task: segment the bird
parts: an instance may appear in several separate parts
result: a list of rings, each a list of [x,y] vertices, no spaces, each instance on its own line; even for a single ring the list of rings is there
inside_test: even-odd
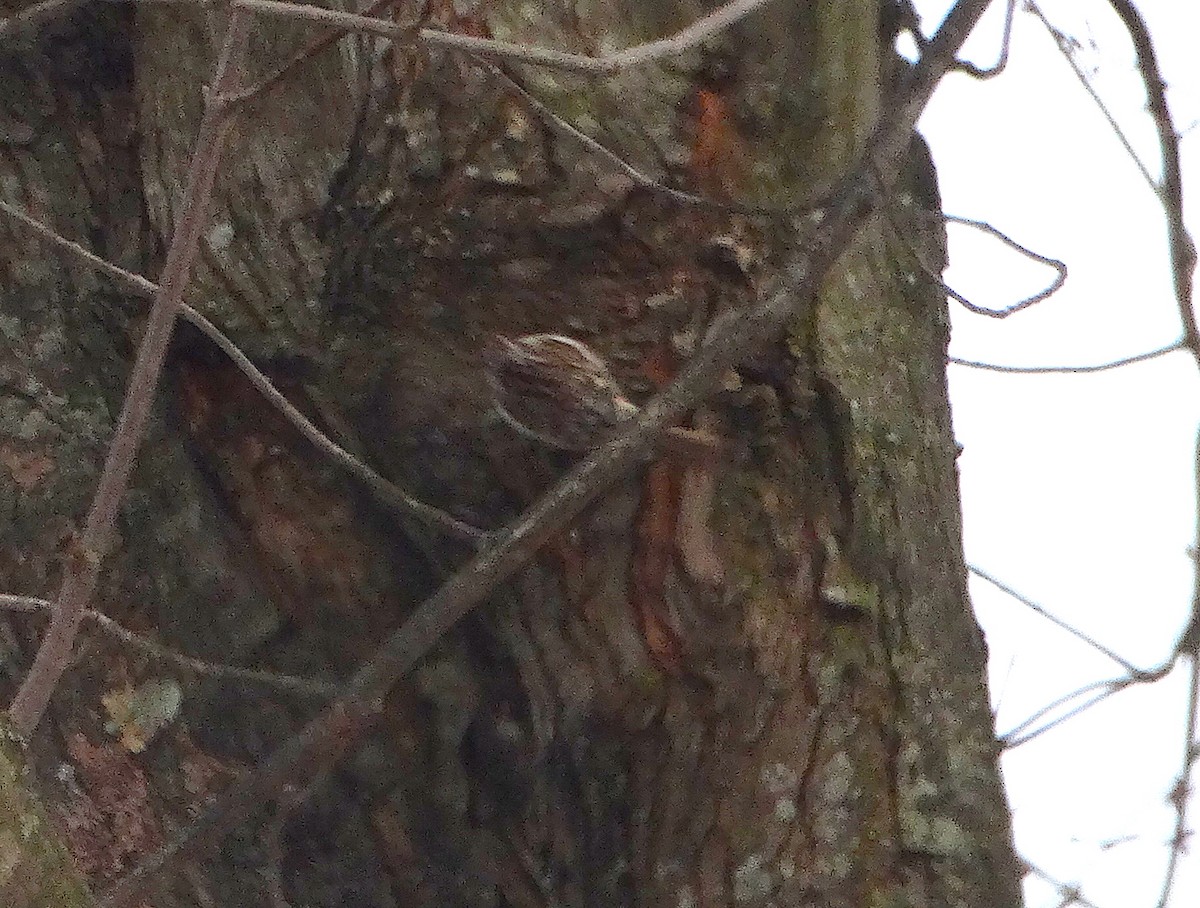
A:
[[[638,407],[626,397],[604,360],[584,343],[562,334],[538,333],[513,339],[497,335],[484,352],[484,363],[499,415],[519,434],[549,447],[572,452],[582,452],[592,449],[605,433],[638,413]]]
[[[562,334],[538,333],[512,339],[498,334],[482,355],[498,413],[507,424],[523,436],[551,448],[578,454],[596,447],[612,429],[639,413],[639,407],[628,399],[603,358],[582,342]],[[725,447],[720,440],[696,430],[675,426],[666,429],[664,438],[667,448],[691,460],[709,461]]]

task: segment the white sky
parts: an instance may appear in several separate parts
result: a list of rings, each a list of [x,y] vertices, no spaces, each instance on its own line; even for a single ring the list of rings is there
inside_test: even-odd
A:
[[[1187,618],[1192,592],[1195,503],[1193,454],[1200,414],[1200,381],[1190,355],[1179,353],[1100,375],[1020,376],[950,366],[956,432],[965,449],[960,461],[968,560],[1140,666],[1152,668],[1168,656]],[[1070,278],[1060,294],[1004,322],[973,315],[954,305],[953,356],[1012,365],[1096,364],[1168,345],[1181,334],[1171,288],[1161,208],[1038,20],[1018,8],[1009,67],[988,83],[955,74],[945,82],[920,125],[934,150],[947,212],[988,221],[1025,245],[1069,264]],[[1103,908],[1154,906],[1159,896],[1174,816],[1165,799],[1182,764],[1185,671],[1178,670],[1162,683],[1125,692],[1007,755],[1003,763],[1021,854],[1062,881],[1081,884],[1084,896]],[[972,579],[972,596],[990,645],[993,695],[1001,734],[1059,696],[1122,670],[981,580]],[[1127,39],[1105,0],[1044,0],[1040,6],[1053,24],[1082,42],[1080,61],[1155,177],[1159,172],[1157,145]],[[1185,131],[1200,118],[1200,5],[1189,0],[1137,0],[1154,38],[1178,129]],[[1053,275],[982,235],[953,225],[949,284],[977,303],[1002,307],[1040,288]],[[1183,138],[1184,185],[1193,236],[1198,233],[1195,178],[1200,178],[1199,126]],[[1194,842],[1175,885],[1172,908],[1200,905],[1200,842]],[[996,0],[966,55],[987,66],[995,60],[1004,2]],[[1031,878],[1025,887],[1030,908],[1059,905],[1059,894]],[[944,0],[918,2],[928,34],[950,4]],[[1193,796],[1191,828],[1200,828],[1200,798]]]

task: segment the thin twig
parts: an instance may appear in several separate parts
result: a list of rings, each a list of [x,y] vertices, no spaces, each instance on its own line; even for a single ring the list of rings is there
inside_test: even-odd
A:
[[[484,532],[416,498],[394,483],[385,478],[326,435],[282,394],[227,335],[202,314],[186,303],[180,303],[180,314],[221,349],[262,395],[308,440],[339,467],[362,481],[378,501],[402,517],[418,519],[425,526],[453,538],[474,542],[484,538]],[[31,229],[63,251],[112,278],[137,295],[151,298],[159,287],[147,279],[105,261],[78,244],[63,237],[16,207],[0,200],[0,210]]]
[[[1175,823],[1170,845],[1168,863],[1157,908],[1167,908],[1176,878],[1181,855],[1187,853],[1188,823],[1188,808],[1192,797],[1191,781],[1192,773],[1200,757],[1200,709],[1200,654],[1193,652],[1190,659],[1191,669],[1189,677],[1186,716],[1184,726],[1184,750],[1181,770],[1169,798],[1175,812]]]
[[[1190,662],[1190,670],[1183,740],[1184,750],[1179,773],[1172,791],[1170,800],[1175,811],[1175,822],[1168,863],[1157,908],[1166,908],[1176,877],[1180,855],[1185,849],[1185,838],[1189,830],[1187,824],[1188,806],[1190,801],[1192,772],[1200,758],[1200,668],[1200,577],[1195,581],[1189,621],[1176,646],[1176,656],[1185,656]],[[1194,459],[1194,479],[1200,483],[1200,437],[1196,443]],[[1196,503],[1197,532],[1200,533],[1200,502]],[[1195,569],[1200,571],[1200,560],[1193,557]],[[1200,484],[1195,493],[1200,497]]]
[[[1024,8],[1030,12],[1039,20],[1050,35],[1075,76],[1104,117],[1113,133],[1152,190],[1157,194],[1159,190],[1157,182],[1133,147],[1130,141],[1108,108],[1075,58],[1076,42],[1050,22],[1036,2],[1029,0]]]
[[[1000,74],[1006,67],[1009,57],[1016,0],[1007,0],[1006,5],[1005,20],[1002,33],[1001,47],[995,64],[987,68],[981,67],[969,61],[959,59],[956,63],[955,70],[982,81],[990,79]]]
[[[195,674],[228,682],[255,685],[286,693],[325,700],[333,697],[339,688],[335,683],[208,662],[173,650],[129,630],[108,616],[94,609],[89,608],[84,611],[83,620],[94,625],[103,633],[117,640],[143,657],[172,665]],[[34,597],[0,593],[0,608],[18,611],[36,611],[51,612],[54,606],[50,600]]]
[[[103,273],[135,294],[144,298],[152,298],[158,290],[158,286],[146,278],[115,265],[89,251],[79,244],[65,238],[21,209],[0,199],[0,210],[87,266]]]
[[[1195,246],[1185,227],[1182,176],[1178,139],[1166,100],[1166,89],[1149,31],[1141,15],[1129,0],[1108,0],[1127,30],[1134,47],[1138,70],[1146,91],[1149,111],[1158,135],[1162,165],[1162,182],[1156,189],[1167,219],[1168,240],[1176,302],[1184,328],[1185,343],[1200,359],[1200,332],[1192,306],[1193,278],[1197,258]]]
[[[597,57],[425,28],[414,31],[412,27],[370,17],[273,0],[240,0],[239,5],[263,15],[320,22],[349,32],[377,35],[395,40],[416,40],[424,44],[469,53],[479,57],[509,60],[589,75],[608,76],[625,69],[677,54],[728,28],[771,0],[733,0],[687,26],[672,36],[638,45],[615,53]]]
[[[269,3],[260,7],[257,0],[249,0],[248,5],[265,13],[283,15],[290,10],[297,17],[331,23],[341,29],[316,38],[312,42],[258,82],[240,91],[235,97],[239,101],[255,96],[273,87],[293,68],[324,48],[348,29],[367,21],[373,34],[380,34],[380,22],[391,40],[399,42],[416,40],[436,44],[452,33],[431,29],[422,30],[373,18],[374,14],[393,4],[395,0],[374,3],[363,14],[355,15],[286,3]],[[759,206],[720,202],[668,186],[646,175],[598,141],[566,121],[495,63],[481,58],[482,65],[496,78],[521,97],[532,111],[551,127],[577,141],[627,175],[636,185],[666,196],[679,203],[739,213],[770,214]],[[668,46],[679,44],[681,49],[732,24],[768,0],[729,4],[724,15],[718,10],[689,27],[695,34],[686,29],[666,40]],[[634,47],[614,56],[601,58],[569,54],[564,57],[591,69],[598,60],[613,71],[655,57],[637,58],[638,53],[664,43],[662,41]],[[494,55],[472,52],[476,57],[513,57],[515,45],[483,39],[468,39],[496,49]],[[455,36],[455,49],[464,50],[456,39],[467,36]],[[660,56],[670,50],[654,54]]]
[[[1060,899],[1059,908],[1068,908],[1068,906],[1079,906],[1079,908],[1101,908],[1097,904],[1084,897],[1078,884],[1071,884],[1063,883],[1031,863],[1027,860],[1021,859],[1027,871],[1052,886],[1058,891]]]
[[[940,274],[940,269],[934,267],[912,241],[907,230],[903,230],[895,218],[892,205],[883,210],[893,233],[907,248],[926,277],[937,283],[944,292],[973,313],[1000,319],[1006,318],[1048,298],[1064,286],[1068,275],[1068,269],[1065,262],[1033,251],[986,221],[939,213],[928,213],[928,218],[936,223],[938,220],[957,224],[979,230],[997,238],[1014,250],[1035,261],[1053,268],[1056,273],[1055,279],[1043,290],[1001,309],[995,309],[978,305],[945,283]]]
[[[373,494],[375,498],[401,517],[418,519],[422,524],[450,537],[471,542],[482,541],[486,533],[411,495],[402,488],[384,477],[325,434],[281,393],[261,371],[257,369],[241,349],[200,313],[192,310],[186,316],[227,355],[264,397],[316,447],[337,466],[359,479]]]
[[[1098,364],[1055,366],[1015,366],[982,362],[953,357],[946,358],[948,363],[970,368],[1008,374],[1091,374],[1104,372],[1155,359],[1170,353],[1186,349],[1182,339],[1171,344],[1154,350],[1112,361]]]
[[[728,213],[756,215],[769,217],[792,216],[812,211],[827,204],[835,182],[813,187],[804,202],[776,208],[733,201],[720,201],[669,186],[649,176],[603,144],[568,122],[496,64],[489,61],[481,61],[481,65],[522,99],[531,111],[553,129],[578,142],[590,151],[609,162],[633,181],[638,187],[663,196],[681,204]]]
[[[549,126],[581,144],[590,151],[607,161],[627,176],[638,186],[666,196],[682,204],[714,208],[722,210],[734,210],[735,206],[667,186],[640,171],[615,152],[569,123],[497,65],[485,60],[482,65],[498,80],[522,99],[528,107]]]
[[[235,6],[231,13],[214,82],[214,90],[202,118],[181,209],[160,282],[129,381],[127,394],[85,525],[75,542],[50,624],[31,669],[10,706],[10,718],[15,732],[26,737],[34,730],[67,663],[77,629],[97,583],[101,565],[112,538],[114,524],[152,408],[156,386],[204,225],[211,191],[232,111],[219,97],[237,85],[251,22],[250,14]]]
[[[1041,254],[1025,246],[991,224],[985,221],[947,214],[943,216],[945,221],[981,231],[998,239],[1010,248],[1031,259],[1055,270],[1056,276],[1049,286],[1037,293],[1005,308],[997,310],[974,305],[957,294],[953,294],[957,300],[973,312],[997,318],[1005,318],[1039,302],[1054,294],[1065,284],[1068,276],[1067,264],[1061,260]]]
[[[309,42],[281,64],[254,83],[239,90],[238,99],[243,100],[255,97],[274,88],[290,73],[297,67],[317,55],[345,35],[345,30],[330,28],[312,38]],[[367,17],[376,17],[396,4],[400,0],[377,0],[358,14]]]
[[[1012,751],[1059,727],[1089,710],[1110,697],[1132,686],[1153,683],[1166,676],[1174,666],[1171,662],[1159,669],[1136,676],[1129,676],[1102,682],[1095,682],[1060,697],[1038,710],[998,739],[1005,751]],[[1064,705],[1094,691],[1099,691],[1095,696],[1027,733],[1025,730]]]
[[[609,162],[633,181],[639,187],[671,199],[681,204],[725,212],[769,216],[794,215],[810,211],[823,205],[833,184],[816,188],[808,193],[808,202],[783,208],[773,208],[730,201],[720,201],[668,186],[644,173],[615,152],[568,122],[496,64],[489,61],[481,61],[481,65],[522,99],[530,110],[552,128],[578,142],[590,151]]]
[[[1193,304],[1193,277],[1197,260],[1196,249],[1184,223],[1184,199],[1178,135],[1166,99],[1166,86],[1145,20],[1130,0],[1108,0],[1130,37],[1134,48],[1137,68],[1147,95],[1147,106],[1158,136],[1163,175],[1156,191],[1166,219],[1175,300],[1183,330],[1182,343],[1200,363],[1200,333]],[[1197,760],[1198,706],[1200,699],[1200,641],[1193,639],[1200,614],[1200,580],[1199,576],[1194,585],[1191,621],[1179,644],[1179,653],[1188,655],[1191,667],[1184,733],[1184,751],[1181,769],[1171,797],[1176,817],[1158,908],[1166,908],[1175,882],[1181,856],[1185,851],[1191,774]],[[1195,451],[1196,478],[1200,481],[1200,444],[1198,440]],[[1196,486],[1195,506],[1200,530],[1200,485]]]
[[[1047,705],[1042,707],[1002,735],[998,735],[998,741],[1005,752],[1010,752],[1032,741],[1106,699],[1113,694],[1126,688],[1131,680],[1127,677],[1093,683],[1059,697]],[[1098,695],[1053,720],[1025,734],[1025,730],[1062,706],[1094,691],[1101,691]]]
[[[1021,594],[1003,582],[975,565],[968,565],[968,572],[987,582],[1040,616],[1071,635],[1091,648],[1116,663],[1132,676],[1140,676],[1146,673],[1118,654],[1047,610],[1042,606]]]
[[[819,229],[803,247],[793,250],[779,280],[764,290],[761,298],[743,311],[735,310],[720,318],[676,378],[600,449],[589,455],[527,511],[494,545],[484,548],[429,597],[352,678],[342,695],[247,777],[235,782],[180,836],[117,881],[97,902],[98,908],[128,906],[153,878],[217,839],[285,785],[295,785],[309,757],[350,728],[359,728],[375,719],[390,688],[460,620],[505,580],[527,563],[550,536],[579,514],[590,501],[623,475],[651,450],[655,439],[716,388],[728,369],[765,345],[815,296],[824,275],[882,201],[877,172],[885,183],[894,180],[917,119],[989,0],[958,0],[872,136],[864,156],[836,195]]]

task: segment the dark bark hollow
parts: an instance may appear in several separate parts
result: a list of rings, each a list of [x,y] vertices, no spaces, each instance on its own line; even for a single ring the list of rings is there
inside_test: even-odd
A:
[[[734,373],[690,418],[690,427],[722,441],[715,461],[663,454],[609,492],[452,635],[393,694],[382,725],[336,776],[294,811],[273,861],[296,900],[319,905],[1015,905],[1020,901],[984,680],[985,650],[968,606],[944,362],[948,325],[943,294],[920,264],[941,268],[943,250],[930,162],[917,142],[904,189],[830,274],[810,315]],[[603,81],[506,64],[507,74],[648,177],[721,203],[691,206],[644,186],[543,119],[489,66],[454,54],[347,39],[247,110],[235,132],[191,302],[226,327],[337,440],[419,496],[480,527],[499,528],[546,488],[574,456],[530,441],[497,416],[482,354],[495,335],[567,334],[597,351],[635,404],[668,381],[719,313],[745,305],[813,222],[801,210],[841,176],[872,129],[893,67],[875,0],[780,2],[699,47]],[[184,332],[102,605],[196,653],[295,671],[349,670],[462,558],[461,546],[393,517],[321,461],[204,342]],[[166,235],[211,59],[201,21],[150,8],[139,14],[132,83],[114,94],[137,107],[145,223]],[[591,53],[667,35],[716,5],[676,0],[522,4],[491,1],[466,18],[426,3],[423,24]],[[211,684],[189,688],[183,722],[154,744],[152,772],[167,782],[206,753],[248,760],[300,714]],[[36,478],[27,493],[76,514],[100,449],[90,448],[80,475]],[[75,400],[126,356],[124,334],[93,360],[79,351],[70,362],[97,372],[60,381]],[[266,72],[308,33],[269,24],[255,58]],[[111,653],[92,681],[106,686],[145,669]],[[184,796],[150,797],[147,815],[182,811]],[[42,174],[27,180],[49,192],[70,192],[70,180]],[[250,878],[229,869],[210,884],[232,894]],[[730,214],[729,203],[769,207],[776,215]],[[124,221],[101,230],[107,242],[130,232]],[[106,407],[86,409],[103,427]]]

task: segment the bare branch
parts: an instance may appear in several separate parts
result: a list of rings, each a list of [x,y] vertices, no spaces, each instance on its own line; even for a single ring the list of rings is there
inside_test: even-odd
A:
[[[240,0],[240,5],[262,15],[313,21],[337,27],[345,31],[376,35],[396,40],[416,40],[424,44],[469,53],[475,56],[520,62],[590,75],[606,76],[628,68],[680,53],[729,27],[772,0],[733,0],[669,37],[639,45],[608,55],[597,57],[425,28],[415,31],[410,27],[370,17],[273,0]]]
[[[1059,892],[1060,902],[1060,908],[1076,905],[1080,908],[1101,908],[1097,904],[1085,898],[1078,884],[1071,884],[1063,883],[1023,858],[1023,863],[1029,872],[1055,888]]]
[[[168,252],[162,279],[133,368],[126,397],[85,526],[77,538],[74,556],[69,559],[51,622],[33,664],[9,709],[14,730],[25,737],[33,731],[46,707],[57,680],[67,664],[74,638],[99,576],[100,567],[111,540],[114,523],[150,413],[159,376],[206,217],[208,202],[225,135],[230,125],[229,108],[219,97],[237,84],[250,26],[250,15],[235,6],[231,14],[214,83],[214,91],[203,116],[181,208],[182,213]]]
[[[1103,114],[1114,134],[1162,204],[1167,220],[1169,249],[1176,300],[1184,330],[1184,345],[1200,356],[1200,333],[1192,307],[1192,276],[1196,266],[1195,246],[1186,229],[1183,217],[1182,176],[1179,153],[1179,136],[1174,127],[1166,100],[1165,85],[1145,21],[1129,0],[1107,0],[1123,23],[1133,43],[1138,69],[1147,94],[1148,108],[1158,134],[1163,171],[1161,183],[1156,181],[1133,148],[1131,143],[1075,60],[1073,40],[1051,24],[1038,5],[1031,0],[1027,6],[1049,32],[1078,79]]]
[[[1093,374],[1112,370],[1158,358],[1167,354],[1185,349],[1184,342],[1180,339],[1172,344],[1147,352],[1100,364],[1057,366],[1014,366],[986,363],[953,357],[947,357],[948,363],[965,367],[1007,374]]]
[[[974,565],[968,565],[968,571],[975,576],[979,577],[1028,608],[1096,651],[1116,663],[1132,676],[1140,676],[1146,673],[1107,647],[1053,614],[1042,606],[1022,595],[995,577]]]
[[[1176,301],[1184,327],[1185,344],[1200,358],[1200,332],[1192,305],[1193,275],[1196,265],[1196,248],[1184,224],[1183,191],[1178,139],[1166,100],[1166,88],[1145,21],[1130,0],[1108,0],[1127,30],[1133,43],[1138,67],[1148,98],[1148,108],[1158,134],[1163,171],[1161,184],[1157,191],[1167,219],[1168,239]]]
[[[145,658],[172,665],[189,672],[227,682],[260,686],[285,693],[324,700],[334,697],[338,687],[333,683],[209,662],[177,652],[131,631],[101,612],[88,607],[83,614],[84,621],[93,624],[102,632],[118,641]],[[55,605],[49,600],[34,597],[0,593],[0,608],[18,611],[30,611],[51,612]]]
[[[1169,798],[1175,811],[1175,825],[1170,843],[1169,859],[1157,908],[1167,908],[1178,870],[1180,858],[1186,851],[1186,842],[1188,834],[1188,807],[1191,800],[1191,774],[1200,758],[1200,745],[1197,740],[1200,735],[1200,708],[1200,654],[1193,652],[1190,659],[1191,667],[1188,688],[1186,717],[1184,725],[1184,750],[1181,770]]]
[[[761,299],[746,309],[720,318],[680,375],[603,447],[588,456],[526,512],[496,543],[483,549],[440,587],[351,679],[342,695],[246,778],[236,782],[178,838],[120,879],[96,903],[101,908],[130,905],[150,880],[220,836],[285,785],[294,784],[309,757],[346,730],[372,722],[389,690],[451,627],[533,557],[543,542],[650,451],[656,438],[717,387],[726,370],[774,338],[786,322],[811,301],[824,275],[882,201],[877,172],[885,184],[894,179],[917,119],[968,34],[987,7],[989,0],[959,0],[881,121],[863,158],[836,194],[822,224],[805,248],[794,249],[779,281],[764,289]]]
[[[1144,671],[1135,676],[1129,675],[1103,682],[1095,682],[1056,699],[1020,723],[999,739],[1005,752],[1014,750],[1050,731],[1057,728],[1114,695],[1134,686],[1156,683],[1166,677],[1175,668],[1176,660],[1172,659],[1152,671]],[[1095,691],[1099,691],[1088,700],[1057,716],[1052,720],[1027,732],[1025,730],[1046,716],[1068,703]]]
[[[1167,223],[1168,244],[1176,304],[1184,333],[1177,346],[1188,350],[1200,362],[1200,334],[1193,305],[1193,275],[1196,265],[1196,249],[1184,222],[1182,175],[1180,163],[1179,140],[1166,100],[1166,88],[1146,23],[1131,0],[1108,0],[1129,35],[1134,48],[1137,68],[1146,92],[1148,109],[1158,135],[1162,165],[1162,183],[1155,182],[1098,96],[1074,62],[1070,44],[1063,34],[1052,28],[1034,2],[1028,5],[1055,38],[1060,49],[1093,99],[1098,104],[1125,150],[1134,160],[1161,203]],[[1200,582],[1199,578],[1194,585],[1191,622],[1179,642],[1175,656],[1188,655],[1191,663],[1183,761],[1171,800],[1177,814],[1158,908],[1164,908],[1168,904],[1185,844],[1191,772],[1196,762],[1197,706],[1200,695]],[[1194,455],[1200,479],[1200,444],[1198,440]],[[1197,486],[1196,514],[1200,522],[1200,485]]]
[[[84,264],[106,275],[135,294],[144,298],[152,298],[158,290],[158,286],[144,277],[121,268],[97,256],[78,244],[63,237],[41,222],[35,219],[19,208],[0,199],[0,210],[35,232],[41,237]]]
[[[1176,813],[1168,863],[1157,908],[1166,908],[1177,873],[1179,858],[1185,847],[1185,838],[1188,833],[1187,816],[1190,794],[1192,772],[1200,758],[1200,578],[1195,582],[1191,611],[1188,624],[1180,638],[1176,648],[1176,656],[1186,656],[1191,665],[1184,728],[1184,750],[1180,771],[1173,789],[1171,801]],[[1200,483],[1200,438],[1198,438],[1194,458],[1194,477]],[[1200,533],[1200,501],[1196,507],[1198,533]],[[1196,569],[1200,571],[1200,560],[1193,558]],[[1193,353],[1200,359],[1200,350],[1193,349]],[[1200,484],[1195,494],[1200,495]]]
[[[980,80],[990,79],[1003,71],[1008,61],[1013,20],[1016,0],[1006,0],[1006,16],[1002,34],[1001,45],[996,63],[988,68],[981,67],[974,63],[960,59],[956,60],[952,68],[953,72],[960,72]],[[908,32],[916,45],[918,50],[923,53],[929,42],[920,29],[920,17],[912,0],[890,0],[885,6],[892,7],[884,14],[895,17],[892,24],[897,35]]]
[[[1112,131],[1151,189],[1157,194],[1159,190],[1158,184],[1145,165],[1111,112],[1099,95],[1087,75],[1076,60],[1075,49],[1078,45],[1074,40],[1051,23],[1036,2],[1029,0],[1024,7],[1036,17],[1051,36],[1060,52],[1076,77],[1104,117]]]
[[[551,127],[581,143],[589,150],[608,161],[640,187],[662,194],[678,203],[745,213],[766,213],[760,207],[717,201],[667,186],[643,173],[598,141],[566,121],[495,63],[481,59],[482,64],[492,76],[521,97],[532,111]],[[370,33],[379,34],[382,27],[393,41],[418,40],[436,44],[444,41],[446,35],[452,35],[457,47],[459,36],[432,28],[423,31],[373,18],[373,14],[393,4],[395,0],[376,2],[360,16],[287,3],[249,0],[248,5],[270,15],[291,14],[301,18],[329,22],[344,30],[366,21],[371,23]],[[626,58],[648,48],[681,44],[681,49],[732,24],[769,0],[755,0],[755,2],[729,4],[665,41],[637,46],[612,57],[598,58],[582,55],[552,53],[593,69],[597,62],[613,71],[645,60]],[[342,33],[335,31],[316,39],[283,64],[253,85],[237,93],[232,99],[240,101],[270,89],[297,65],[321,50]],[[484,46],[499,48],[521,47],[491,40],[470,38]],[[490,56],[505,57],[510,54],[497,52]],[[664,56],[669,50],[654,55]],[[479,58],[489,55],[475,53]]]
[[[1060,726],[1115,694],[1132,686],[1154,683],[1167,676],[1183,656],[1189,657],[1191,667],[1184,732],[1184,750],[1181,769],[1169,798],[1175,812],[1175,823],[1162,890],[1157,908],[1166,908],[1177,873],[1180,856],[1184,853],[1188,829],[1188,806],[1190,802],[1191,774],[1200,758],[1196,735],[1200,734],[1200,650],[1200,638],[1196,638],[1194,616],[1168,659],[1156,668],[1148,670],[1137,668],[1114,652],[975,566],[967,566],[971,573],[985,580],[1124,668],[1128,674],[1123,678],[1091,684],[1056,699],[1020,723],[1000,738],[1003,748],[1011,751]],[[1046,716],[1087,695],[1092,696],[1044,724],[1036,725]]]
[[[1127,0],[1108,0],[1128,31],[1135,49],[1138,68],[1147,92],[1149,110],[1158,133],[1163,172],[1159,195],[1166,216],[1176,302],[1184,329],[1182,342],[1200,363],[1200,335],[1193,304],[1193,276],[1196,266],[1196,248],[1185,227],[1179,141],[1166,101],[1165,86],[1146,24],[1136,8]],[[1191,665],[1184,730],[1184,749],[1181,768],[1170,798],[1175,811],[1175,824],[1170,846],[1168,863],[1157,908],[1167,908],[1176,879],[1181,856],[1186,852],[1192,773],[1200,756],[1200,582],[1200,577],[1195,581],[1189,624],[1177,645],[1177,655],[1187,655]],[[1200,442],[1198,438],[1194,454],[1195,474],[1197,480],[1195,509],[1200,533]]]

